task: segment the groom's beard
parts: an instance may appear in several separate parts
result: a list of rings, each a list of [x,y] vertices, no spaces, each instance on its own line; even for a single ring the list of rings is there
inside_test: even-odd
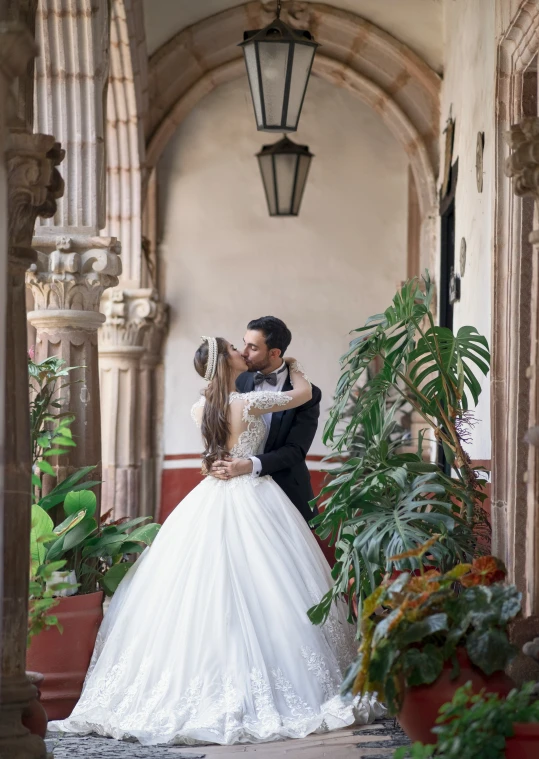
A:
[[[269,361],[259,362],[253,363],[255,362],[250,362],[246,360],[247,366],[247,371],[251,373],[261,372],[262,373],[267,373],[271,369],[271,365]]]

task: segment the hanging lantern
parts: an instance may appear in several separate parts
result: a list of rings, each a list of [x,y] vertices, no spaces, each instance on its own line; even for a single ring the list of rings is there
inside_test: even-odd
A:
[[[314,57],[318,45],[307,30],[295,30],[280,20],[280,0],[277,4],[277,18],[264,29],[244,32],[244,41],[240,44],[244,54],[258,130],[263,131],[294,132],[297,128]]]
[[[270,216],[297,216],[298,214],[313,154],[309,150],[308,146],[295,144],[285,135],[283,139],[272,145],[265,145],[257,155],[267,200]]]

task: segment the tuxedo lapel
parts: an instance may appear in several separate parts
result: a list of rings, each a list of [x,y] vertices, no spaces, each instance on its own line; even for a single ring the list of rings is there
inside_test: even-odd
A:
[[[238,391],[242,393],[254,391],[254,372],[245,372],[239,376],[236,382],[236,386]]]
[[[284,414],[290,412],[283,411],[273,412],[268,438],[263,452],[270,452],[276,441],[281,425]],[[293,389],[288,374],[283,386],[282,393]],[[254,379],[253,384],[254,386]]]

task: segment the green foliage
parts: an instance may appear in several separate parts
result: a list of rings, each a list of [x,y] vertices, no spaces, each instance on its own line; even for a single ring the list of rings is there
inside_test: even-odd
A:
[[[78,580],[90,577],[98,581],[107,593],[112,594],[118,583],[118,579],[125,570],[114,569],[124,560],[125,555],[138,553],[152,543],[161,525],[153,523],[148,524],[150,517],[141,517],[131,520],[123,519],[99,525],[95,517],[96,507],[96,497],[92,491],[80,491],[67,494],[64,503],[65,520],[55,526],[45,510],[37,505],[33,505],[35,517],[31,535],[32,557],[44,564],[61,561],[75,571]],[[96,570],[85,562],[91,558],[99,560],[100,570]],[[111,579],[106,578],[113,568]]]
[[[329,472],[331,477],[318,498],[321,513],[311,521],[320,537],[335,546],[336,563],[333,569],[334,587],[308,615],[314,623],[323,623],[335,598],[348,598],[351,620],[354,616],[353,599],[357,598],[360,617],[363,600],[374,591],[388,572],[420,568],[415,558],[395,560],[393,555],[405,553],[436,535],[441,535],[427,558],[429,565],[445,571],[460,561],[469,561],[479,552],[478,541],[489,530],[482,507],[485,481],[479,480],[462,445],[473,422],[468,408],[478,400],[481,388],[475,373],[486,374],[489,368],[488,342],[471,327],[462,327],[457,334],[435,325],[430,311],[434,290],[427,272],[421,285],[415,278],[404,285],[386,311],[367,320],[341,360],[342,369],[323,439],[332,449],[331,460],[342,462]],[[429,461],[433,445],[420,433],[416,452],[404,453],[400,450],[403,439],[396,420],[404,408],[411,408],[424,422],[434,439],[442,444],[456,476],[447,476],[438,465]]]
[[[54,470],[44,457],[57,456],[65,453],[77,444],[73,441],[70,426],[74,419],[72,415],[60,411],[62,407],[62,401],[59,395],[60,388],[59,384],[64,378],[68,378],[70,373],[76,367],[66,367],[66,361],[58,357],[53,356],[39,363],[29,359],[28,364],[30,383],[30,419],[33,465],[37,466],[41,472],[54,476]],[[71,383],[63,383],[62,389],[68,387]],[[58,409],[57,413],[52,413],[50,409]]]
[[[58,602],[56,596],[60,591],[74,588],[70,582],[57,582],[53,576],[55,572],[74,572],[81,592],[93,592],[99,585],[111,596],[133,562],[126,561],[126,557],[140,552],[153,541],[160,526],[149,522],[150,517],[112,522],[98,519],[96,495],[92,490],[100,481],[86,478],[95,470],[95,466],[81,467],[42,496],[42,475],[57,476],[48,458],[65,454],[76,445],[70,427],[75,417],[60,412],[62,405],[59,392],[73,383],[61,383],[74,368],[66,367],[64,359],[52,357],[38,364],[29,358],[32,451],[34,468],[32,483],[35,502],[32,507],[32,525],[30,538],[31,558],[29,596],[29,638],[50,626],[59,626],[57,618],[50,612]]]
[[[471,564],[462,564],[443,574],[435,569],[415,575],[404,573],[394,580],[383,583],[363,603],[361,625],[361,641],[357,659],[352,665],[343,685],[343,693],[364,693],[375,692],[393,714],[399,713],[405,688],[434,682],[441,673],[445,662],[451,662],[456,675],[459,671],[457,649],[465,649],[472,663],[488,675],[505,668],[516,652],[507,635],[508,622],[520,612],[521,596],[515,586],[501,583],[506,571],[495,557],[480,557]],[[434,538],[424,546],[409,553],[420,559],[433,548]]]
[[[534,699],[534,683],[527,683],[520,689],[514,689],[505,699],[496,694],[484,693],[473,695],[471,682],[456,691],[451,702],[441,707],[434,732],[437,736],[437,744],[426,745],[419,742],[410,747],[404,747],[397,750],[394,755],[394,759],[471,759],[504,759],[506,739],[514,735],[514,723],[539,723],[539,701]]]

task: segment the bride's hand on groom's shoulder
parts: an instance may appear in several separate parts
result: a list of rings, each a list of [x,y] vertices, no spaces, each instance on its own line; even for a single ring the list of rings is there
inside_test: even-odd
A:
[[[292,364],[296,363],[296,359],[291,357],[285,357],[284,362],[289,366],[294,365]]]

